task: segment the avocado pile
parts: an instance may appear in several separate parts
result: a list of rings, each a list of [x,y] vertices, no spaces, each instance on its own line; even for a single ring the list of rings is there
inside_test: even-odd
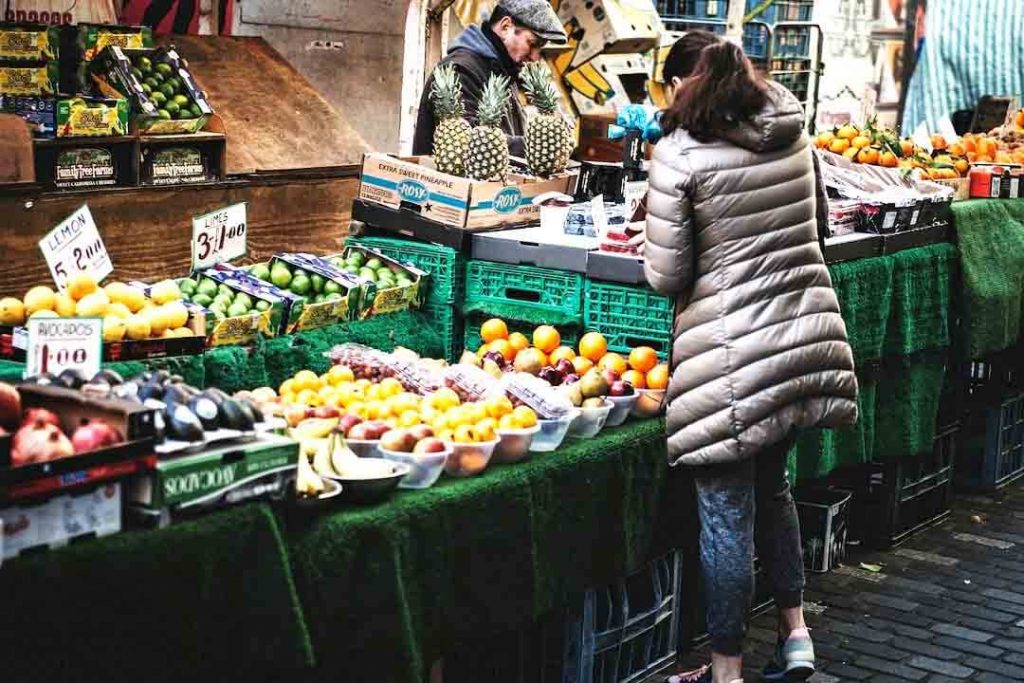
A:
[[[378,258],[374,257],[366,258],[366,254],[360,251],[353,250],[345,257],[339,256],[329,259],[331,263],[346,273],[361,276],[374,282],[378,289],[386,289],[413,284],[412,278],[405,270],[393,270]]]
[[[308,303],[321,303],[326,301],[339,300],[344,298],[341,285],[334,281],[315,273],[311,273],[301,268],[286,263],[282,261],[276,261],[271,268],[264,264],[257,264],[250,267],[249,272],[253,277],[272,284],[280,289],[289,291],[296,295],[306,298]]]
[[[199,281],[189,278],[184,278],[178,281],[178,286],[185,301],[190,301],[212,312],[216,320],[247,315],[254,310],[262,312],[267,310],[272,306],[269,302],[261,299],[257,299],[243,292],[236,292],[226,285],[218,283],[208,277],[200,277]]]
[[[175,74],[175,69],[171,64],[164,62],[154,63],[147,55],[137,55],[132,61],[133,65],[132,72],[141,82],[143,90],[158,109],[158,115],[164,119],[191,119],[201,117],[203,113],[200,107],[190,98],[181,78]]]

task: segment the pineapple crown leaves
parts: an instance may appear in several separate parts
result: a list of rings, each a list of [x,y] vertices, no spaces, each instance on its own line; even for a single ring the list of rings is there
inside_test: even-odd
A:
[[[538,61],[526,65],[521,75],[523,86],[529,101],[543,114],[553,114],[557,108],[557,93],[551,79],[550,72],[546,66]]]
[[[485,83],[478,106],[477,113],[479,122],[481,126],[495,127],[499,125],[507,110],[509,102],[509,90],[510,82],[507,76],[496,74],[492,74]]]
[[[462,87],[461,80],[453,64],[442,64],[435,68],[430,93],[430,100],[434,110],[435,117],[439,120],[451,117],[464,117],[465,109],[462,94]]]

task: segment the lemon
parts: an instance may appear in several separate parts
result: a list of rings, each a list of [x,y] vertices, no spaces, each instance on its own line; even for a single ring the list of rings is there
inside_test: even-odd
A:
[[[75,317],[77,310],[76,301],[67,294],[59,294],[56,296],[55,311],[62,317]]]
[[[56,318],[60,317],[56,312],[48,309],[41,309],[36,311],[29,315],[29,319],[41,318]]]
[[[132,288],[124,282],[117,281],[108,284],[103,287],[112,303],[123,303],[127,305],[129,297],[129,290]]]
[[[98,290],[98,281],[91,275],[84,272],[77,272],[70,275],[67,281],[66,292],[74,301],[79,301]]]
[[[175,301],[163,305],[162,308],[163,315],[167,322],[167,327],[174,329],[183,327],[188,323],[189,311],[181,301]]]
[[[333,365],[329,370],[327,374],[328,380],[332,385],[336,386],[341,383],[354,381],[354,373],[348,366],[342,365]]]
[[[162,338],[175,338],[176,336],[173,330],[169,329],[165,329],[161,335],[159,336]]]
[[[158,337],[162,335],[165,330],[169,328],[168,320],[162,305],[154,308],[146,310],[142,313],[149,321],[151,330],[151,336]]]
[[[79,317],[104,317],[106,314],[106,310],[110,303],[109,296],[103,291],[98,290],[88,294],[79,300],[76,306],[76,315]]]
[[[25,307],[21,300],[14,297],[5,297],[0,300],[0,324],[7,325],[20,325],[24,323],[25,319]]]
[[[34,313],[40,310],[54,310],[56,305],[56,295],[53,290],[45,286],[37,286],[30,289],[26,294],[23,301],[26,315],[30,316]]]
[[[146,305],[147,299],[144,292],[139,288],[128,285],[126,285],[124,290],[120,293],[123,299],[120,303],[124,303],[132,313],[137,313]]]
[[[190,337],[195,336],[193,331],[187,327],[181,327],[171,330],[174,337],[179,338]]]
[[[124,319],[126,319],[132,315],[132,311],[124,303],[116,302],[108,305],[107,310],[107,315],[112,315]]]
[[[315,372],[308,370],[301,370],[294,375],[295,385],[301,390],[306,389],[316,391],[320,389],[320,380]]]
[[[124,339],[127,329],[125,320],[117,316],[111,315],[107,315],[103,320],[103,341],[106,343],[118,342]]]
[[[150,289],[150,297],[157,305],[176,301],[181,299],[181,292],[176,282],[172,280],[168,279],[159,282]]]
[[[151,331],[151,326],[148,317],[141,315],[134,315],[125,321],[126,327],[126,334],[129,339],[136,340],[141,340],[149,338]]]

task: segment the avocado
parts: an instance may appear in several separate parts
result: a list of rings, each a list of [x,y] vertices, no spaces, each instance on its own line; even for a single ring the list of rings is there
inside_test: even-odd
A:
[[[91,381],[94,382],[104,382],[113,387],[124,383],[123,376],[113,370],[106,369],[102,369],[94,375]]]
[[[253,420],[253,422],[257,424],[265,421],[265,417],[260,409],[251,401],[247,399],[236,399],[250,414]]]
[[[88,382],[88,378],[77,368],[68,368],[61,372],[56,379],[57,384],[66,388],[76,390]]]
[[[244,409],[239,402],[233,399],[227,399],[222,402],[219,407],[219,412],[221,423],[224,427],[241,431],[252,431],[254,427],[254,423],[253,416]]]
[[[216,387],[209,387],[202,392],[202,395],[210,399],[219,406],[222,402],[231,398],[230,396],[220,389]]]
[[[169,403],[164,411],[164,415],[167,435],[171,438],[176,440],[190,442],[202,441],[204,439],[202,422],[187,406],[175,403]]]
[[[150,399],[162,400],[164,395],[164,387],[159,383],[152,381],[148,381],[139,386],[137,394],[139,399],[144,402]]]
[[[187,404],[191,397],[183,388],[181,385],[175,384],[166,384],[164,387],[163,401],[168,402],[173,402],[183,404]]]
[[[210,399],[202,395],[198,395],[191,398],[187,403],[189,410],[198,417],[204,430],[211,431],[218,429],[220,425],[219,420],[219,410],[217,405]]]

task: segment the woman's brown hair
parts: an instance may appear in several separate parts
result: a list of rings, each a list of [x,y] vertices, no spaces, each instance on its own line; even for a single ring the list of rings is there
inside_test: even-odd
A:
[[[703,142],[719,137],[720,132],[749,120],[763,109],[767,98],[765,85],[740,47],[730,42],[720,41],[703,48],[692,76],[684,79],[662,121],[662,129],[667,134],[679,128],[686,130],[694,138]]]

